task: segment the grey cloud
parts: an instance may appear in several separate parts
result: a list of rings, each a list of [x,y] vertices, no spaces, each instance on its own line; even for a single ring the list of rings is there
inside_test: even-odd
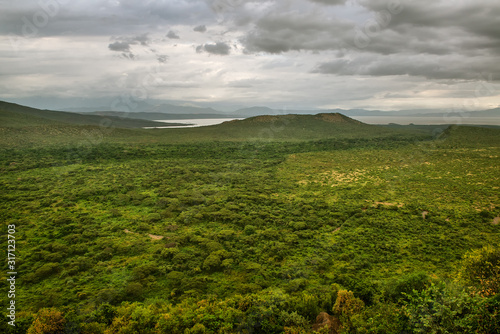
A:
[[[167,37],[170,39],[180,39],[180,38],[175,32],[171,31],[169,31],[166,36]]]
[[[126,42],[120,42],[119,41],[109,44],[108,48],[113,51],[122,52],[130,52],[130,44]]]
[[[207,31],[207,29],[205,25],[198,25],[200,26],[196,26],[193,30],[197,32],[202,32],[202,33]]]
[[[181,0],[173,1],[161,0],[142,2],[134,0],[121,0],[119,7],[126,15],[136,18],[143,18],[142,23],[148,23],[148,20],[153,23],[163,23],[167,22],[170,24],[195,24],[201,20],[213,18],[213,14],[207,4],[202,0]]]
[[[341,5],[346,3],[346,0],[310,0],[310,1],[318,3],[320,3],[328,5]]]
[[[122,52],[122,56],[129,59],[134,59],[135,57],[131,50],[131,45],[137,45],[148,46],[150,42],[150,38],[149,38],[147,33],[139,35],[130,37],[115,37],[113,42],[108,45],[109,50],[117,52]]]
[[[480,0],[468,3],[458,4],[452,2],[425,0],[414,2],[399,0],[393,0],[393,4],[399,2],[402,4],[400,13],[391,15],[390,27],[393,29],[410,29],[414,27],[441,28],[455,28],[460,31],[455,31],[455,36],[457,36],[457,32],[470,33],[479,36],[486,36],[496,40],[500,40],[500,30],[497,28],[500,23],[500,7],[497,0]],[[362,5],[368,9],[374,11],[379,11],[388,8],[386,0],[361,0]]]
[[[223,42],[218,42],[214,44],[208,44],[200,45],[196,47],[196,51],[199,53],[204,51],[211,54],[218,55],[229,55],[231,47],[227,44]]]
[[[342,40],[348,33],[352,32],[354,25],[349,22],[316,15],[315,13],[311,14],[303,14],[295,12],[293,13],[282,13],[278,14],[272,13],[262,18],[256,22],[254,29],[241,39],[247,53],[257,52],[280,53],[291,51],[309,50],[316,51],[336,49]]]
[[[161,63],[166,63],[168,59],[168,56],[166,55],[158,55],[157,58],[158,62]]]
[[[146,46],[149,44],[150,40],[147,33],[144,33],[144,34],[136,36],[131,39],[131,43],[133,44],[137,42],[144,46]]]
[[[196,24],[201,21],[208,21],[214,18],[213,13],[202,0],[155,1],[141,2],[133,0],[122,0],[118,2],[94,0],[84,1],[11,1],[10,6],[0,9],[0,35],[6,35],[13,34],[17,36],[26,37],[60,36],[65,35],[88,36],[103,36],[121,34],[132,34],[144,29],[145,26],[156,27],[179,24]],[[54,7],[43,6],[39,3],[57,3]]]
[[[405,55],[382,56],[373,54],[361,56],[352,60],[342,59],[338,59],[328,62],[324,62],[317,65],[312,73],[332,74],[344,76],[370,76],[374,77],[393,76],[403,76],[422,77],[431,80],[479,80],[486,73],[493,73],[492,77],[496,80],[500,80],[500,69],[495,64],[495,58],[482,58],[480,62],[473,62],[461,56],[448,57],[448,56]]]

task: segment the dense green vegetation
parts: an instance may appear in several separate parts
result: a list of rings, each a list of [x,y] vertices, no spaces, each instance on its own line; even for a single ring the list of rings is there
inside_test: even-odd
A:
[[[30,333],[306,333],[328,331],[315,323],[319,313],[337,323],[339,333],[498,333],[500,298],[498,294],[500,263],[499,191],[500,129],[452,127],[436,138],[424,129],[386,128],[365,125],[339,116],[318,115],[268,119],[263,117],[206,128],[153,131],[114,129],[102,133],[99,140],[87,142],[81,131],[90,128],[64,126],[64,136],[47,136],[42,129],[56,129],[61,125],[39,125],[40,132],[10,127],[2,127],[2,143],[12,142],[7,132],[25,140],[0,148],[0,212],[3,222],[2,247],[7,250],[6,225],[16,225],[16,262],[19,279],[15,302],[19,305],[15,331],[2,319],[3,332]]]

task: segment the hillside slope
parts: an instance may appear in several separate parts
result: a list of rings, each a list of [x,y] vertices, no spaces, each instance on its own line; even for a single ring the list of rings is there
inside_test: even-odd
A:
[[[79,144],[83,142],[93,144],[109,142],[114,143],[162,143],[167,144],[223,141],[246,142],[295,142],[331,139],[366,139],[398,136],[399,137],[429,136],[429,132],[421,129],[411,128],[394,128],[365,124],[338,113],[326,113],[314,115],[289,115],[257,116],[242,120],[228,121],[218,125],[193,128],[150,129],[146,130],[136,127],[149,126],[157,126],[161,124],[152,121],[96,115],[83,115],[58,111],[40,110],[0,101],[0,144],[7,147],[32,146],[43,146],[51,144]]]
[[[165,126],[165,123],[159,123],[146,120],[141,120],[122,118],[114,116],[86,115],[68,112],[37,109],[6,102],[0,100],[0,118],[1,122],[0,126],[5,127],[17,127],[47,125],[61,125],[65,124],[78,125],[88,125],[124,128],[135,128],[161,126]]]

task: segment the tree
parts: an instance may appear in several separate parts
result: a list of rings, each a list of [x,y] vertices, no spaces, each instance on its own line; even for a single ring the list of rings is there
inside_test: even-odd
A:
[[[332,310],[338,317],[342,323],[342,327],[348,332],[352,325],[351,317],[361,312],[364,307],[364,302],[360,299],[355,297],[352,291],[342,290],[337,291],[337,298]]]
[[[479,295],[487,297],[498,294],[500,290],[500,250],[491,246],[486,246],[481,249],[475,250],[466,254],[462,262],[462,266],[459,273],[459,278],[465,283],[473,287]]]
[[[27,334],[63,334],[65,321],[61,312],[55,309],[51,308],[44,308],[39,310],[32,324],[28,330]]]

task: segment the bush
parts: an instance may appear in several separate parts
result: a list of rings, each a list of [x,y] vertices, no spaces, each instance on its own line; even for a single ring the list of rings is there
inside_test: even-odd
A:
[[[474,332],[475,314],[481,308],[479,298],[471,296],[462,288],[446,285],[443,281],[436,284],[432,284],[427,288],[421,291],[415,291],[407,295],[407,300],[403,301],[403,312],[408,330],[413,333],[470,333]]]
[[[125,298],[128,300],[136,301],[137,300],[143,300],[144,298],[143,293],[144,289],[142,284],[136,282],[132,282],[127,285],[124,290]]]
[[[461,268],[460,267],[459,277],[465,284],[470,285],[474,288],[475,292],[483,296],[492,296],[498,294],[500,290],[500,249],[489,246],[486,247],[467,253],[464,257]]]
[[[203,268],[207,270],[214,270],[221,266],[221,257],[216,254],[212,253],[204,260],[203,264]]]
[[[350,329],[353,328],[352,322],[352,318],[363,310],[364,306],[364,302],[360,299],[355,297],[352,291],[342,290],[337,291],[337,298],[332,310],[335,315],[340,319],[343,329],[350,333]]]
[[[390,301],[397,302],[401,300],[406,298],[406,295],[411,293],[415,290],[416,291],[422,291],[430,285],[430,278],[426,273],[422,272],[416,272],[405,276],[395,281],[390,282],[387,288],[386,292],[386,296]]]
[[[247,235],[252,235],[256,233],[256,228],[252,225],[246,225],[244,228],[244,234]]]
[[[44,308],[39,310],[32,324],[28,330],[27,334],[61,334],[64,332],[64,328],[65,320],[61,312],[57,310],[52,308],[48,309]]]

